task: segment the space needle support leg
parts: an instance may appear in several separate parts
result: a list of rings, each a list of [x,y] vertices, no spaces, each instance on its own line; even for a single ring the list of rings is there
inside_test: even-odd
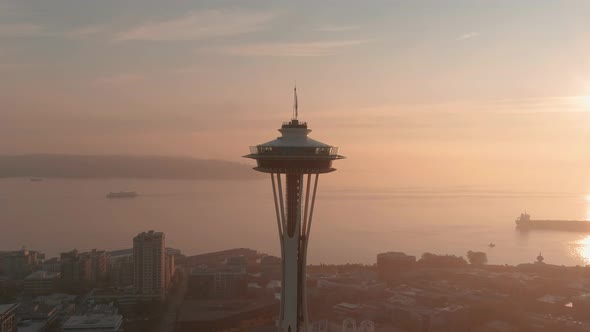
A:
[[[297,264],[299,265],[298,272],[297,298],[298,302],[297,307],[298,315],[297,320],[298,332],[306,332],[308,327],[304,324],[307,320],[307,312],[304,310],[305,306],[305,295],[306,273],[305,260],[303,248],[305,244],[304,227],[302,211],[304,179],[304,174],[300,173],[298,176],[298,182],[299,186],[298,191],[297,216],[296,214],[297,224],[296,228],[297,244],[297,252],[298,260]]]
[[[281,197],[277,197],[276,187],[274,173],[271,173],[271,179],[273,191],[273,195],[275,208],[276,213],[277,223],[279,234],[281,245],[282,248],[282,244],[283,241],[282,237],[283,232],[282,225],[282,216],[280,215],[278,203],[278,199]]]
[[[285,218],[283,197],[281,180],[280,173],[276,173],[277,178],[278,190],[278,194],[275,200],[275,206],[278,201],[280,208],[280,219],[277,220],[279,229],[281,230],[280,235],[282,270],[281,295],[282,300],[285,296],[285,286],[284,288],[286,270],[285,272],[285,249],[284,237],[286,225]],[[285,309],[283,306],[283,300],[281,302],[279,317],[279,330],[277,331],[282,331],[282,324],[284,319],[285,313]]]
[[[307,173],[307,184],[305,192],[305,198],[304,213],[303,222],[302,233],[305,237],[306,236],[308,216],[309,204],[310,185],[311,183],[311,175]]]
[[[309,219],[307,223],[307,228],[306,233],[309,235],[311,228],[311,224],[313,216],[314,207],[315,203],[317,189],[319,177],[319,174],[315,174],[315,178],[313,192],[309,217]],[[307,252],[307,245],[305,249]]]
[[[319,177],[319,174],[315,174],[315,178],[312,197],[311,201],[311,205],[309,215],[309,219],[307,219],[304,230],[305,234],[305,239],[303,247],[303,260],[302,265],[304,269],[306,269],[307,253],[308,246],[309,240],[309,236],[311,228],[311,223],[313,215],[313,211],[316,195]],[[304,296],[303,301],[303,308],[305,315],[305,319],[304,323],[306,328],[309,327],[308,309],[307,296],[307,286],[305,282],[303,284],[303,292]],[[307,186],[305,210],[307,216],[307,208],[309,196],[310,182],[312,174],[308,174],[308,182]]]
[[[286,227],[286,219],[284,211],[284,206],[282,188],[281,178],[280,173],[277,173],[278,192],[278,196],[280,205],[280,209],[282,228],[283,232],[285,231]]]
[[[284,248],[283,247],[283,231],[282,222],[283,216],[279,211],[279,204],[278,200],[282,201],[282,197],[281,196],[277,196],[277,193],[275,181],[275,174],[271,172],[271,179],[273,190],[273,195],[276,214],[278,230],[279,234],[280,244],[281,258],[281,262],[284,258],[283,255]],[[282,310],[282,306],[280,309],[279,317],[283,317]],[[278,173],[277,176],[278,178]]]

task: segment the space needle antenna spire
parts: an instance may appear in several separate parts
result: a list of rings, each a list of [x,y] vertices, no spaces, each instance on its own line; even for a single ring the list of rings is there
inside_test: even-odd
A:
[[[298,102],[296,86],[295,84],[294,91],[294,97],[293,114],[293,120],[297,120],[298,118]]]

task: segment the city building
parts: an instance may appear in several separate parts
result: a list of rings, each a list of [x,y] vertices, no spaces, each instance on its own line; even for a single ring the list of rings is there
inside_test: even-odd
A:
[[[246,248],[237,248],[233,249],[226,250],[201,254],[187,257],[187,261],[189,265],[197,266],[200,265],[214,266],[219,265],[225,265],[228,259],[235,256],[245,256],[249,259],[256,258],[258,257],[258,252],[254,250]]]
[[[173,254],[166,254],[165,257],[165,287],[166,289],[170,288],[171,283],[175,273],[175,255]]]
[[[30,251],[26,249],[15,251],[0,252],[0,274],[12,279],[22,279],[33,271],[33,269],[39,262],[39,253],[35,251]]]
[[[62,326],[62,332],[116,332],[120,331],[123,321],[123,316],[119,314],[101,313],[92,313],[88,314],[71,316]]]
[[[42,304],[48,306],[52,306],[57,307],[57,313],[56,322],[60,325],[76,311],[79,298],[79,296],[62,293],[55,293],[47,295],[41,296],[36,297],[33,301],[33,303]]]
[[[257,166],[254,170],[270,174],[273,187],[274,203],[280,242],[283,271],[282,276],[282,284],[281,307],[279,321],[279,331],[300,331],[309,325],[307,311],[306,274],[308,241],[311,227],[319,175],[335,171],[332,162],[345,157],[338,155],[338,148],[320,142],[307,137],[311,131],[305,122],[298,121],[298,112],[297,93],[294,89],[294,99],[293,116],[291,120],[283,124],[279,131],[282,136],[276,139],[250,148],[250,153],[244,157],[256,160]]]
[[[279,305],[279,301],[272,299],[265,299],[263,300],[219,300],[213,301],[185,300],[180,308],[176,323],[175,332],[181,332],[208,331],[206,332],[237,331],[251,331],[255,328],[262,326],[266,326],[275,322]]]
[[[262,276],[267,279],[281,279],[282,268],[281,261],[279,257],[272,256],[268,255],[270,256],[265,256],[261,258],[260,263],[260,271]]]
[[[402,252],[388,252],[384,253],[381,253],[377,255],[378,278],[383,281],[390,281],[401,273],[414,266],[416,262],[416,257],[408,255]]]
[[[61,272],[61,266],[58,257],[54,257],[52,258],[44,261],[41,265],[41,269],[45,271],[52,272]]]
[[[16,311],[19,305],[16,303],[12,304],[0,304],[0,332],[16,332],[17,330]]]
[[[171,255],[176,256],[178,257],[182,255],[182,253],[180,249],[170,248],[171,247],[166,247],[165,251],[166,253],[166,255]]]
[[[248,265],[248,260],[247,256],[241,255],[237,256],[232,256],[227,258],[226,265],[233,268],[237,270],[243,270],[245,271]]]
[[[154,232],[153,230],[148,232],[143,232],[137,235],[133,240],[134,278],[134,286],[137,293],[149,296],[164,298],[166,286],[165,266],[166,268],[165,255],[165,235],[161,232]]]
[[[152,299],[149,295],[145,298],[140,294],[136,294],[133,287],[132,286],[125,288],[107,288],[93,289],[86,297],[87,304],[114,304],[122,312],[129,312],[134,310],[139,302]]]
[[[102,280],[106,277],[107,273],[107,268],[108,256],[106,251],[93,249],[92,251],[81,253],[81,257],[85,260],[89,260],[90,271],[88,273],[88,278],[90,282],[96,283]]]
[[[64,289],[74,291],[79,291],[85,288],[91,280],[92,270],[91,260],[85,255],[81,255],[75,248],[74,250],[60,254],[60,262],[61,282]]]
[[[197,299],[224,299],[244,297],[247,293],[248,289],[248,279],[245,271],[236,271],[230,268],[207,269],[199,268],[193,268],[189,276],[188,284],[187,297]]]
[[[19,320],[18,327],[18,331],[46,331],[52,328],[56,325],[59,314],[59,306],[50,304],[30,302],[25,302],[20,304],[17,310],[17,316]]]
[[[32,295],[41,295],[50,294],[54,292],[58,289],[61,275],[59,272],[51,272],[40,270],[27,276],[24,280],[24,293]]]
[[[125,287],[133,285],[134,279],[134,268],[133,255],[129,256],[120,256],[110,259],[110,265],[109,269],[110,281],[113,286],[118,287]]]

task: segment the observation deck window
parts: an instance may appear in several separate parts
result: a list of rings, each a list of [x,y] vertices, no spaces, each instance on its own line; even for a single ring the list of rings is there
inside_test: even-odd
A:
[[[287,147],[265,146],[255,146],[250,148],[250,154],[267,155],[274,155],[315,156],[333,156],[337,155],[338,151],[338,147]]]

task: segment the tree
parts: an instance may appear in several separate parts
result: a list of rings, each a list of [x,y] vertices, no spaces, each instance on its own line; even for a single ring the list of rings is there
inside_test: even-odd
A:
[[[487,263],[488,262],[487,255],[485,252],[475,252],[471,250],[467,252],[467,258],[470,264],[475,265],[483,265]]]

